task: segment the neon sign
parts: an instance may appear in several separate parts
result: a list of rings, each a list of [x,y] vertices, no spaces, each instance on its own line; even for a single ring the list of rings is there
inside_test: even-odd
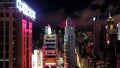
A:
[[[21,1],[22,0],[16,0],[16,6],[20,12],[21,12],[32,19],[35,20],[35,13],[26,3]]]

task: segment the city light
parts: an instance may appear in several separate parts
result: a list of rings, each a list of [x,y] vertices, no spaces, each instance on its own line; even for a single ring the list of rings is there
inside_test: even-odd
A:
[[[96,21],[96,17],[93,17],[93,21]]]
[[[16,0],[16,6],[20,12],[21,12],[32,19],[35,20],[35,13],[26,3],[21,1],[22,0]]]
[[[45,26],[45,34],[48,34],[51,39],[52,35],[51,37],[52,30],[51,32],[51,26],[48,24],[49,25]]]
[[[120,23],[117,24],[118,30],[118,40],[120,40]]]
[[[57,63],[45,63],[45,65],[55,65]]]

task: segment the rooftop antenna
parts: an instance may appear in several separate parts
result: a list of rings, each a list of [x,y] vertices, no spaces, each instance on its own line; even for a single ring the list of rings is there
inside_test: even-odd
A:
[[[111,16],[111,14],[109,10],[109,19]]]

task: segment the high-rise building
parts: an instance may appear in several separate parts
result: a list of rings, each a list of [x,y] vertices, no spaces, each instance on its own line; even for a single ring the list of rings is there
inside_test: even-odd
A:
[[[63,57],[64,50],[63,41],[64,43],[63,31],[64,33],[63,29],[59,29],[61,30],[58,30],[58,47],[59,53],[59,57]]]
[[[75,64],[76,66],[75,61],[75,46],[76,40],[75,31],[75,27],[73,26],[72,25],[71,19],[69,18],[67,18],[66,23],[65,29],[64,40],[64,68],[75,68]]]
[[[33,54],[32,55],[32,68],[42,68],[42,50],[40,49],[35,49]]]
[[[112,67],[116,68],[116,50],[117,36],[117,30],[116,25],[113,18],[112,18],[110,13],[109,12],[109,17],[107,18],[107,22],[105,26],[106,30],[105,31],[105,42],[107,49],[106,48],[107,54],[106,52],[107,57],[106,55],[107,59],[108,57],[107,62],[110,64],[106,65],[109,67],[107,68]]]
[[[6,0],[3,1],[5,2],[0,2],[0,67],[3,68],[31,68],[32,66],[32,22],[35,18],[35,13],[29,6],[28,7],[26,3],[20,0],[16,0],[16,2],[6,2],[4,1],[8,1]]]
[[[58,66],[58,40],[57,35],[52,33],[51,30],[51,29],[50,25],[49,25],[45,27],[45,31],[44,40],[44,44],[42,50],[43,55],[42,53],[43,56],[43,68],[57,68]]]

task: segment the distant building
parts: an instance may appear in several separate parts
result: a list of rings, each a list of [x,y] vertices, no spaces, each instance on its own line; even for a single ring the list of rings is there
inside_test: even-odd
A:
[[[109,12],[109,17],[107,19],[107,24],[106,22],[105,29],[106,29],[105,32],[105,40],[104,40],[106,45],[105,45],[107,49],[106,48],[106,53],[107,63],[110,63],[106,66],[109,68],[110,67],[114,67],[115,68],[117,64],[115,63],[117,62],[116,57],[116,50],[117,36],[117,30],[116,25],[113,18],[112,18],[110,13]]]
[[[120,40],[120,21],[117,25],[118,29],[118,40]]]
[[[32,57],[32,68],[42,68],[42,50],[36,49],[35,49],[33,54]]]
[[[75,60],[75,45],[76,41],[75,28],[76,27],[72,26],[72,23],[70,18],[67,18],[66,23],[65,29],[64,40],[64,68],[75,68],[76,63]]]
[[[42,49],[43,61],[43,68],[57,68],[58,66],[58,39],[56,34],[52,34],[50,25],[49,25],[45,27],[45,31],[44,40],[44,44]]]
[[[63,29],[59,29],[61,30],[58,30],[58,47],[59,53],[59,57],[63,57],[64,49],[64,44],[63,46],[64,39],[63,35],[64,37],[63,33],[64,33]]]
[[[0,0],[0,62],[0,67],[3,68],[31,68],[32,66],[32,59],[31,61],[32,57],[32,22],[35,18],[35,13],[29,6],[28,7],[26,3],[20,0],[17,0],[13,2],[12,0]],[[5,1],[3,2],[1,2],[1,1]],[[12,2],[7,2],[10,1]]]

